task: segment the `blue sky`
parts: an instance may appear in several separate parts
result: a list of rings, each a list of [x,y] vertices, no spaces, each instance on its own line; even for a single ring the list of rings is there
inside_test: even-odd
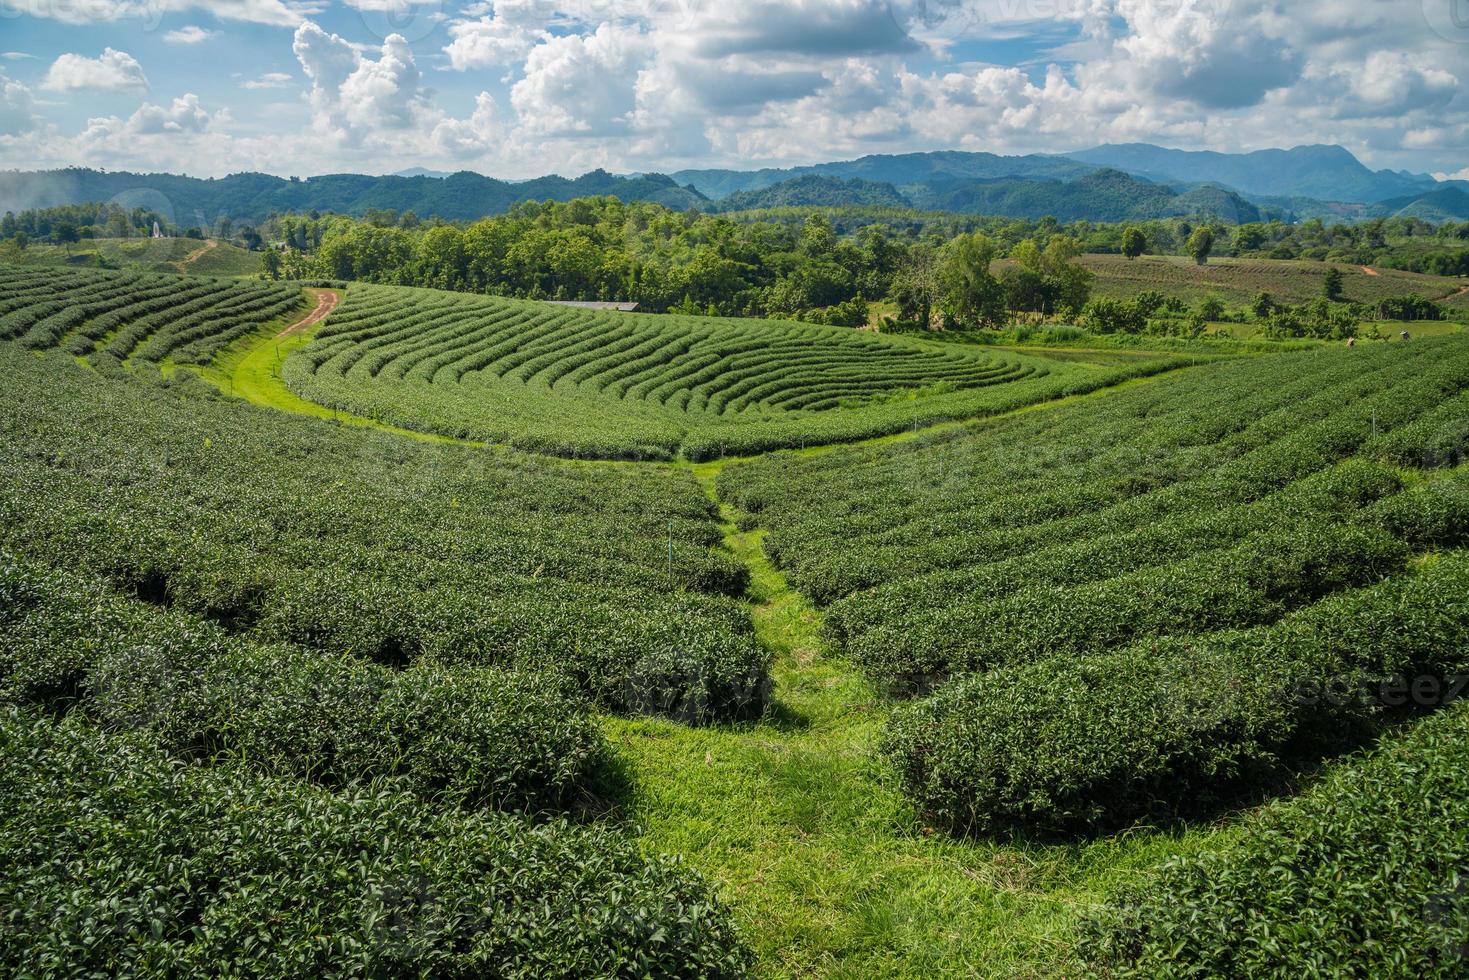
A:
[[[790,0],[561,0],[0,0],[0,167],[29,168],[81,165],[218,175],[248,169],[283,174],[465,168],[505,177],[709,166],[760,167],[917,149],[1059,152],[1107,142],[1145,141],[1191,149],[1244,150],[1313,142],[1342,143],[1371,165],[1456,175],[1469,167],[1469,32],[1452,17],[1454,0],[1333,0],[1291,7],[1266,0]]]

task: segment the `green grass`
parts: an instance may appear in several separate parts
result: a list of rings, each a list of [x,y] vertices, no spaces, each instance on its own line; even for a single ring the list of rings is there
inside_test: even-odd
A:
[[[7,263],[25,266],[55,266],[79,268],[96,267],[98,255],[108,262],[123,268],[139,268],[157,272],[180,273],[237,278],[252,277],[261,271],[261,255],[225,242],[214,242],[212,246],[198,239],[178,238],[155,239],[143,238],[89,239],[71,246],[33,244],[23,251],[9,251],[6,256]]]
[[[760,960],[760,975],[772,977],[979,976],[1050,976],[1077,972],[1072,953],[1072,926],[1118,885],[1169,856],[1194,853],[1233,830],[1144,831],[1082,845],[954,840],[921,825],[874,751],[888,718],[889,704],[849,664],[831,656],[819,638],[820,614],[787,584],[762,551],[763,530],[738,531],[726,504],[725,545],[753,572],[749,598],[757,637],[775,653],[776,708],[760,724],[696,730],[663,721],[605,718],[602,727],[628,769],[635,791],[628,808],[649,852],[675,853],[718,883]],[[708,489],[722,463],[692,468]]]
[[[483,447],[486,443],[403,429],[350,413],[322,406],[301,397],[287,387],[281,378],[280,367],[292,353],[310,344],[320,324],[286,337],[278,336],[290,323],[278,321],[265,325],[258,331],[233,345],[207,366],[189,368],[224,394],[242,399],[256,405],[285,412],[329,420],[342,425],[376,429],[423,442]],[[175,369],[167,363],[164,367],[165,375]]]

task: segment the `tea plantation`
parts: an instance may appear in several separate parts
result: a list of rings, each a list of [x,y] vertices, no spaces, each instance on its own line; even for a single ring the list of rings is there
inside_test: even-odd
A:
[[[1469,345],[1456,337],[1192,357],[1007,350],[790,323],[614,313],[401,287],[315,283],[343,300],[320,325],[302,285],[35,267],[0,270],[0,974],[19,976],[1462,976],[1469,967],[1467,719],[1457,699],[1469,670]]]
[[[397,287],[357,286],[314,344],[289,359],[282,373],[289,386],[309,400],[401,426],[567,456],[666,459],[680,453],[692,460],[756,453],[771,448],[846,441],[894,432],[941,420],[991,413],[1099,385],[1115,378],[1015,353],[996,356],[964,348],[941,348],[846,329],[767,321],[625,314]]]

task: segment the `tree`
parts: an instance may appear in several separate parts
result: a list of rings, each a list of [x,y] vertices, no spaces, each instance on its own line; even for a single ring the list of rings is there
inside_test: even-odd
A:
[[[71,245],[80,241],[80,233],[77,225],[67,219],[56,224],[54,228],[54,236],[57,242],[66,246],[66,250],[69,256]]]
[[[1202,266],[1206,264],[1214,246],[1214,235],[1211,229],[1207,227],[1200,227],[1192,232],[1188,238],[1187,243],[1188,250],[1198,265]]]
[[[913,323],[925,330],[931,328],[933,307],[937,304],[938,294],[937,263],[933,251],[928,246],[920,244],[910,249],[905,260],[898,268],[894,275],[891,297],[897,303],[899,320],[908,323]]]
[[[263,253],[262,266],[264,277],[277,281],[280,277],[282,261],[279,252],[274,248],[269,248]]]
[[[1255,297],[1251,306],[1251,312],[1257,320],[1264,321],[1268,319],[1276,309],[1276,305],[1271,295],[1267,292],[1260,292]]]
[[[1144,231],[1132,225],[1125,230],[1122,241],[1122,250],[1124,255],[1128,260],[1132,260],[1144,254],[1149,246]]]
[[[999,326],[1007,320],[1005,289],[989,270],[996,256],[996,248],[992,240],[980,233],[960,234],[945,249],[939,272],[940,304],[945,320],[966,328]]]
[[[1336,302],[1341,300],[1343,291],[1343,277],[1341,271],[1334,266],[1327,269],[1323,281],[1323,297],[1329,301]]]
[[[1206,321],[1221,321],[1225,315],[1225,306],[1223,300],[1217,296],[1212,295],[1205,298],[1200,305],[1198,313]]]

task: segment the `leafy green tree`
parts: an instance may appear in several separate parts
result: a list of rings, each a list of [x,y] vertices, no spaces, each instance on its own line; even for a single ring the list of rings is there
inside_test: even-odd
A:
[[[76,224],[69,220],[63,220],[56,225],[53,232],[55,240],[66,247],[67,254],[70,255],[71,250],[70,246],[80,241],[80,232]]]
[[[1130,226],[1124,232],[1122,242],[1122,252],[1129,261],[1135,259],[1146,253],[1148,246],[1147,237],[1143,231],[1135,226]]]
[[[898,307],[898,317],[900,321],[916,324],[925,331],[931,327],[933,311],[938,301],[939,284],[938,279],[938,262],[932,249],[921,244],[910,249],[906,258],[895,272],[891,294]]]
[[[1323,279],[1323,296],[1327,301],[1336,302],[1342,300],[1343,288],[1343,275],[1337,267],[1333,266],[1327,269]]]
[[[964,328],[1001,326],[1008,320],[1005,291],[999,280],[991,273],[990,268],[996,256],[996,246],[990,238],[980,233],[960,234],[945,248],[939,272],[940,308],[946,320]]]
[[[1200,305],[1198,313],[1205,321],[1222,321],[1226,314],[1225,304],[1220,297],[1211,295],[1205,298]]]
[[[1187,242],[1188,251],[1198,265],[1203,266],[1207,263],[1214,246],[1214,235],[1212,230],[1206,226],[1195,229],[1189,236]]]
[[[282,262],[279,252],[274,248],[269,248],[263,253],[262,262],[263,275],[270,280],[278,280],[280,277]]]
[[[1251,305],[1251,312],[1255,319],[1262,321],[1268,320],[1277,307],[1270,293],[1262,291],[1256,295]]]

